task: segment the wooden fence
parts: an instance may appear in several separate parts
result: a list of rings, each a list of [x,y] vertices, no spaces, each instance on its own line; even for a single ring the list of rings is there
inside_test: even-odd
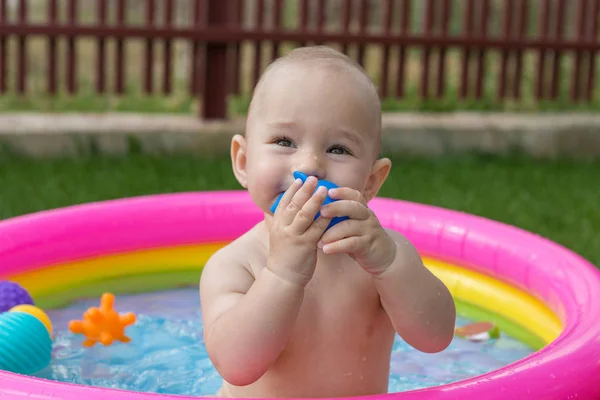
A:
[[[482,99],[487,82],[493,82],[496,100],[519,99],[524,86],[524,67],[532,69],[531,90],[537,100],[556,101],[560,96],[572,102],[592,102],[597,94],[596,76],[598,72],[596,61],[600,47],[598,31],[600,0],[314,0],[285,1],[276,0],[97,0],[93,2],[73,0],[45,0],[45,18],[34,22],[29,15],[32,0],[0,0],[0,95],[10,92],[26,95],[29,64],[27,46],[31,38],[43,38],[46,43],[45,71],[48,93],[55,94],[61,90],[74,95],[79,91],[77,75],[82,73],[77,61],[78,40],[95,40],[95,91],[123,93],[131,78],[124,72],[131,59],[127,57],[125,44],[132,40],[143,40],[144,48],[139,76],[144,93],[171,93],[173,89],[173,43],[179,41],[189,48],[189,66],[186,80],[189,93],[202,99],[201,116],[208,119],[226,118],[228,95],[242,93],[241,82],[245,78],[250,89],[268,62],[294,46],[312,44],[332,45],[353,56],[364,66],[373,58],[376,64],[367,69],[379,87],[382,97],[402,99],[406,94],[408,84],[415,81],[408,71],[411,67],[417,71],[418,95],[422,98],[444,98],[453,80],[460,99]],[[94,21],[84,22],[79,17],[81,7],[94,4]],[[107,66],[109,41],[114,45],[113,64]],[[133,4],[144,12],[132,13],[129,7]],[[535,55],[530,64],[525,61],[525,54]],[[14,54],[7,51],[12,40],[15,46]],[[182,17],[180,22],[175,24],[176,9]],[[57,49],[60,42],[64,42],[64,52]],[[156,51],[156,43],[161,43],[162,51]],[[9,64],[15,71],[9,75]]]

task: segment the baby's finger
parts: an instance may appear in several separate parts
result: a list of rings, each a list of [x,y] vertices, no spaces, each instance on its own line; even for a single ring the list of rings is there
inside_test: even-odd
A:
[[[323,234],[319,241],[319,247],[350,237],[357,236],[359,237],[364,235],[365,224],[359,221],[350,219],[341,222],[337,224]]]
[[[296,193],[301,187],[303,183],[301,179],[295,179],[287,190],[283,194],[280,200],[274,213],[275,214],[286,208],[293,197]]]
[[[363,195],[357,190],[346,187],[340,187],[334,188],[329,190],[329,195],[332,199],[339,200],[350,200],[359,202],[366,205],[367,203]]]
[[[305,204],[311,197],[317,184],[317,179],[313,177],[309,177],[293,195],[285,207],[283,207],[281,211],[281,221],[286,225],[290,225],[299,211],[300,213]]]
[[[366,220],[372,216],[372,211],[365,205],[357,201],[345,200],[338,200],[322,207],[321,211],[321,215],[329,218],[346,216],[351,219],[360,220]]]
[[[304,204],[296,214],[290,226],[293,232],[300,234],[306,231],[314,221],[316,216],[320,209],[327,195],[327,190],[323,187],[319,187],[314,193]]]
[[[351,236],[325,245],[322,247],[322,251],[327,254],[338,254],[342,253],[349,254],[361,254],[363,246],[361,237],[355,236]]]
[[[314,234],[316,238],[320,238],[323,234],[331,222],[331,220],[333,219],[324,217],[322,215],[314,221],[312,225],[308,228],[307,233],[311,235]]]

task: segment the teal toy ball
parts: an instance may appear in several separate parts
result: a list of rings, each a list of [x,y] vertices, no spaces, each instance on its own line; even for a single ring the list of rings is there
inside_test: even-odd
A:
[[[21,374],[31,374],[39,371],[45,368],[51,362],[52,342],[50,335],[42,322],[35,317],[29,314],[18,312],[0,313],[0,370]]]

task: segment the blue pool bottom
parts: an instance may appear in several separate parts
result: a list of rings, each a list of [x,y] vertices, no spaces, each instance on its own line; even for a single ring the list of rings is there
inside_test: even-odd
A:
[[[34,375],[40,378],[86,385],[154,393],[194,396],[213,396],[222,384],[222,379],[211,364],[204,345],[198,288],[184,288],[160,292],[117,296],[115,308],[120,312],[136,312],[138,321],[126,331],[133,341],[127,344],[117,343],[108,347],[97,345],[92,348],[83,348],[83,336],[71,334],[68,330],[68,320],[80,319],[84,311],[89,307],[98,305],[99,299],[79,301],[61,310],[47,310],[55,328],[52,361],[47,368]],[[492,371],[529,355],[532,351],[529,347],[505,335],[499,339],[477,344],[457,337],[445,351],[435,354],[422,353],[410,347],[397,335],[394,343],[391,363],[389,392],[399,392],[450,383]],[[457,325],[462,326],[470,321],[458,317]]]

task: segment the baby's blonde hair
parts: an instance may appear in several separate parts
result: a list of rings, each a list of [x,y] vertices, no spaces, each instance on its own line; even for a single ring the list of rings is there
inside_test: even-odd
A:
[[[310,46],[308,47],[302,47],[294,49],[284,56],[277,59],[269,65],[263,76],[268,75],[269,70],[283,64],[291,65],[292,64],[302,64],[311,67],[319,67],[332,68],[339,71],[342,70],[353,72],[357,72],[367,86],[375,93],[377,93],[375,86],[362,67],[356,62],[346,55],[332,48],[325,46]]]
[[[359,64],[346,55],[332,48],[325,46],[311,46],[296,48],[284,56],[277,59],[267,67],[254,89],[248,112],[248,120],[254,113],[260,102],[260,94],[262,89],[274,74],[273,72],[282,67],[291,66],[298,66],[309,67],[315,69],[323,68],[334,72],[347,73],[355,79],[357,84],[362,85],[365,91],[366,96],[370,97],[373,104],[374,110],[376,116],[377,126],[375,127],[376,133],[380,140],[381,134],[381,105],[377,89],[370,78]],[[379,146],[377,146],[377,153],[379,153]]]

